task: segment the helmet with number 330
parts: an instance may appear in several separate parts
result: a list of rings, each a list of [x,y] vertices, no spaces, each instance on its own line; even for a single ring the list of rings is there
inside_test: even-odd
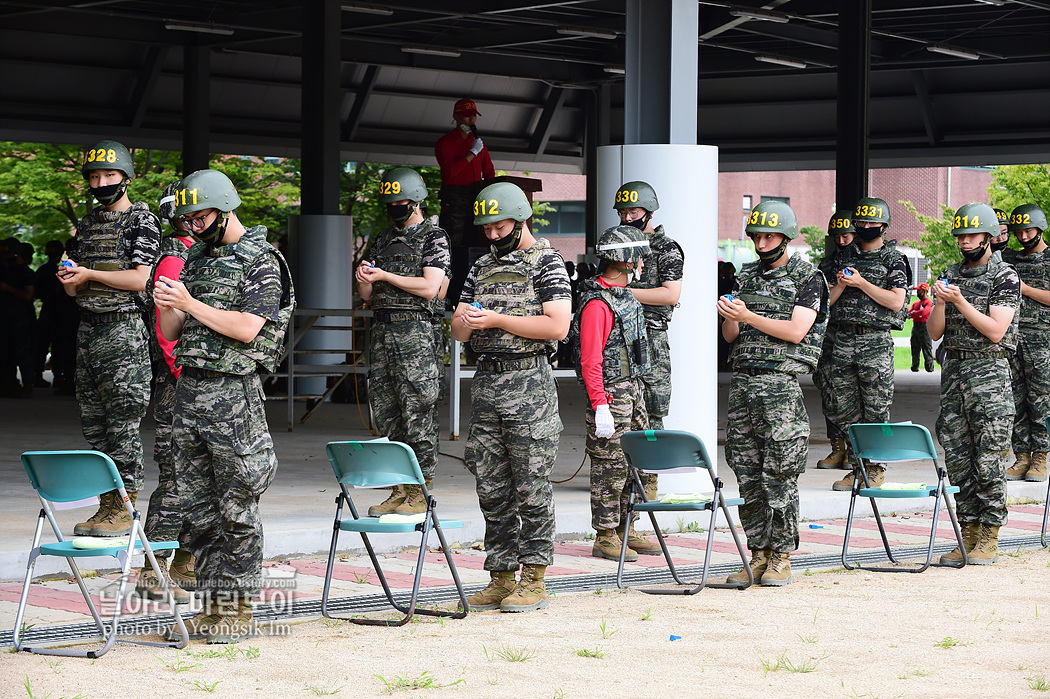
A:
[[[659,209],[659,203],[654,187],[643,181],[632,181],[624,184],[617,190],[614,200],[614,210],[633,208],[641,208],[651,213]]]

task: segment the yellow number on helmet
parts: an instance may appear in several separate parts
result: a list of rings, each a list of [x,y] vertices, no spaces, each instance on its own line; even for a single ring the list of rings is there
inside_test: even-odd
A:
[[[396,194],[400,193],[400,189],[401,189],[399,181],[395,181],[390,184],[391,193]]]
[[[756,224],[758,221],[758,217],[759,215],[757,211],[753,211],[749,219],[748,223],[751,224]]]
[[[106,158],[107,162],[112,163],[116,162],[116,155],[114,149],[109,149],[106,153]]]
[[[499,209],[499,205],[498,201],[494,199],[490,199],[488,202],[489,211],[488,212],[489,215],[497,215],[500,213]]]
[[[768,225],[772,227],[778,227],[779,223],[779,218],[777,212],[770,212],[768,221]]]

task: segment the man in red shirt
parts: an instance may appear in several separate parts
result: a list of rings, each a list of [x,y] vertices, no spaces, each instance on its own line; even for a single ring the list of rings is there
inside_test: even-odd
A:
[[[911,337],[911,346],[912,362],[911,371],[918,372],[920,353],[923,357],[926,371],[931,373],[934,369],[934,363],[931,340],[927,328],[927,323],[933,307],[933,302],[928,297],[929,286],[925,283],[921,283],[916,287],[918,298],[910,307],[909,314],[913,322]]]

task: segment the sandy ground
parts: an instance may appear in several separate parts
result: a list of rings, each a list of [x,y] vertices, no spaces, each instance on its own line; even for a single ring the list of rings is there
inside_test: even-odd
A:
[[[710,696],[715,697],[1025,697],[1050,696],[1050,554],[1043,548],[1002,554],[999,565],[952,570],[935,568],[919,575],[835,571],[809,574],[796,570],[794,583],[784,588],[753,588],[744,592],[708,589],[693,597],[650,596],[634,591],[608,591],[557,596],[547,610],[523,614],[479,613],[460,621],[423,618],[402,628],[362,627],[343,622],[311,621],[292,624],[283,636],[265,634],[236,646],[209,646],[196,641],[185,651],[118,645],[100,660],[58,659],[21,653],[0,655],[0,697],[227,696],[307,697],[311,696],[497,698]]]

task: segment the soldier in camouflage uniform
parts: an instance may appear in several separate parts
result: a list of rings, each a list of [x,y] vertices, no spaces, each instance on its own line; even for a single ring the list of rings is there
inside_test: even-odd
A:
[[[181,369],[175,362],[174,343],[164,338],[159,327],[159,310],[155,309],[151,338],[153,353],[154,392],[153,397],[156,432],[154,447],[154,458],[159,470],[158,484],[150,498],[143,530],[151,541],[179,540],[181,545],[175,554],[169,571],[167,551],[157,551],[156,557],[162,573],[168,576],[171,589],[178,603],[188,603],[191,598],[190,591],[196,588],[192,554],[189,548],[189,529],[184,517],[176,486],[172,454],[172,431],[176,381]],[[172,233],[162,238],[160,258],[153,270],[149,284],[150,293],[161,275],[178,280],[194,239],[184,230],[184,224],[175,218],[175,193],[181,185],[180,180],[172,183],[165,189],[159,204],[160,213],[172,226]],[[165,597],[157,575],[147,559],[140,572],[136,587],[138,594],[158,600]]]
[[[671,360],[667,328],[681,293],[684,263],[684,253],[680,245],[666,234],[662,225],[652,226],[652,215],[660,207],[655,190],[645,182],[636,181],[623,184],[615,194],[614,205],[622,224],[641,230],[649,237],[650,253],[646,258],[643,270],[630,285],[631,292],[643,307],[649,346],[649,371],[642,376],[643,390],[651,429],[664,429],[663,418],[668,415],[671,392]],[[659,546],[655,544],[654,554],[661,554]]]
[[[817,469],[834,469],[847,468],[847,447],[848,437],[835,423],[833,418],[837,413],[834,392],[831,388],[832,359],[834,352],[834,334],[830,331],[825,334],[821,356],[814,374],[814,383],[820,394],[822,410],[825,420],[827,433],[832,449],[831,454],[817,462]],[[827,237],[825,243],[825,255],[818,267],[829,285],[835,281],[839,272],[844,266],[843,259],[851,250],[855,237],[855,228],[851,219],[853,213],[852,209],[843,209],[836,212],[829,221]],[[831,317],[833,322],[836,310],[832,306]]]
[[[550,359],[568,330],[571,313],[571,290],[563,259],[545,240],[533,237],[525,222],[533,213],[525,194],[513,183],[496,183],[481,190],[475,204],[475,225],[483,226],[486,237],[492,242],[491,252],[477,260],[466,278],[452,324],[453,338],[470,344],[477,356],[477,371],[471,384],[472,411],[465,453],[465,465],[476,478],[476,488],[485,521],[486,570],[490,570],[490,585],[468,598],[471,610],[529,611],[548,607],[544,578],[546,567],[553,562],[554,508],[550,474],[556,458],[562,424],[558,411],[558,395]],[[514,581],[519,564],[522,568],[520,581]]]
[[[1002,209],[996,208],[992,210],[996,213],[999,225],[999,234],[991,239],[991,245],[993,252],[998,252],[1002,253],[1008,247],[1010,230],[1009,227],[1009,215]]]
[[[1044,420],[1050,413],[1050,248],[1042,237],[1047,225],[1047,218],[1042,209],[1034,204],[1024,204],[1014,209],[1010,216],[1009,230],[1013,231],[1022,247],[1021,252],[1006,247],[1002,252],[1003,261],[1013,266],[1020,277],[1021,304],[1018,315],[1019,332],[1016,350],[1010,358],[1015,413],[1012,442],[1017,461],[1005,472],[1008,480],[1047,481],[1047,453],[1050,449],[1050,441]]]
[[[277,472],[277,459],[267,425],[260,373],[275,370],[294,305],[294,293],[286,261],[268,241],[265,226],[244,227],[234,210],[242,203],[230,180],[219,171],[202,169],[187,176],[179,186],[175,213],[200,241],[191,247],[180,280],[161,275],[152,289],[163,337],[176,342],[175,354],[181,367],[175,397],[172,458],[181,507],[189,524],[190,546],[196,557],[197,590],[204,595],[203,611],[185,623],[191,638],[206,637],[209,643],[234,643],[255,635],[251,601],[261,589],[263,536],[258,502]]]
[[[889,206],[881,199],[866,196],[856,204],[852,220],[856,234],[855,246],[843,256],[842,265],[830,287],[832,321],[827,331],[832,338],[830,389],[834,396],[834,413],[832,420],[841,435],[846,435],[849,426],[855,423],[884,423],[889,421],[894,388],[894,348],[891,330],[904,328],[909,284],[907,262],[903,254],[896,249],[894,241],[884,241],[884,235],[890,224]],[[870,484],[877,488],[885,479],[885,466],[873,464],[866,468]],[[831,486],[835,491],[851,491],[855,473],[851,473]]]
[[[77,337],[76,390],[84,436],[93,449],[106,453],[114,460],[133,505],[143,482],[143,451],[139,424],[147,409],[150,395],[151,364],[144,292],[150,271],[158,256],[161,238],[157,219],[144,201],[132,204],[127,193],[128,183],[135,176],[131,155],[123,145],[114,141],[102,141],[85,152],[82,171],[93,197],[101,204],[79,222],[68,266],[60,266],[57,275],[67,294],[75,296],[82,315]],[[100,509],[86,521],[76,525],[73,532],[79,536],[121,536],[130,532],[132,522],[115,490],[100,496]]]
[[[437,361],[436,333],[432,322],[436,299],[449,272],[450,258],[448,236],[423,216],[421,206],[428,193],[420,174],[409,168],[394,168],[384,173],[379,188],[379,202],[386,204],[393,226],[380,232],[370,248],[374,259],[362,261],[355,273],[359,295],[373,310],[368,385],[369,404],[376,427],[383,436],[408,444],[414,451],[429,490],[436,470],[439,439],[436,406],[439,396],[441,367]],[[387,513],[414,514],[425,512],[426,506],[421,486],[397,485],[385,501],[369,508],[368,515],[377,517]]]
[[[588,394],[586,414],[587,433],[586,450],[590,458],[591,523],[597,533],[592,556],[618,561],[624,537],[629,541],[625,560],[636,561],[641,548],[647,553],[653,542],[637,534],[625,515],[630,487],[627,464],[619,439],[626,431],[648,429],[641,377],[648,368],[648,344],[642,307],[627,287],[644,268],[643,256],[649,252],[649,238],[635,227],[621,225],[605,231],[597,241],[596,252],[600,259],[599,275],[580,282],[579,310],[574,318],[570,332],[575,355],[577,345],[579,360],[574,362]],[[645,482],[647,492],[655,492],[655,485]]]
[[[794,210],[781,201],[766,201],[755,206],[744,229],[754,242],[759,261],[743,266],[737,295],[718,299],[717,310],[724,319],[722,334],[733,346],[730,359],[734,372],[731,381],[725,447],[726,461],[737,477],[741,497],[746,501],[738,509],[752,555],[750,566],[755,580],[766,586],[781,586],[791,583],[790,555],[798,546],[798,478],[806,467],[810,427],[797,375],[811,373],[817,365],[828,319],[828,289],[822,273],[796,253],[788,257],[787,244],[799,234]],[[746,570],[729,576],[727,583],[748,583]]]
[[[941,378],[941,409],[937,422],[938,438],[945,452],[945,464],[951,483],[960,488],[955,500],[969,564],[992,564],[998,560],[998,530],[1007,520],[1005,462],[1014,414],[1008,357],[1017,343],[1017,310],[1021,302],[1018,272],[993,254],[989,240],[999,232],[994,211],[986,204],[972,203],[959,208],[954,219],[953,231],[965,261],[952,265],[934,285],[936,301],[927,326],[932,339],[944,338],[945,356]],[[942,564],[960,564],[964,554],[957,548],[939,559]]]

